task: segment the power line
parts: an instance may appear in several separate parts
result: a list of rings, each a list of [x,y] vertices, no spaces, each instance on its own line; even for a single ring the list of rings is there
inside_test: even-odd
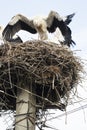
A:
[[[57,116],[50,118],[47,120],[52,120],[57,118],[65,116],[67,114],[68,115],[81,110],[82,109],[86,109],[87,108],[87,104],[86,104],[84,105],[83,105],[72,110],[66,112]]]

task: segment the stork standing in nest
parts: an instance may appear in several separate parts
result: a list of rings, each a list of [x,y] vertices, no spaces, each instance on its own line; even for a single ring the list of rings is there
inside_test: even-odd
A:
[[[74,16],[74,13],[65,17],[60,17],[60,16],[57,12],[53,11],[51,11],[47,17],[43,17],[39,16],[34,18],[35,19],[29,19],[24,16],[20,14],[18,14],[12,18],[8,24],[5,28],[3,32],[3,39],[7,40],[8,41],[13,38],[13,37],[18,31],[23,30],[27,31],[33,34],[39,33],[38,34],[40,39],[43,40],[47,40],[48,38],[47,32],[51,33],[55,32],[56,28],[60,28],[59,29],[61,33],[64,38],[64,41],[60,41],[64,44],[65,44],[70,47],[70,45],[75,44],[75,43],[72,39],[70,27],[69,29],[68,25],[71,21],[73,16]]]

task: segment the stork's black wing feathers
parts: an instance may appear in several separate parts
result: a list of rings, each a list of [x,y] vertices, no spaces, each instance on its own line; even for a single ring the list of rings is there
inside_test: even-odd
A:
[[[67,14],[65,22],[67,25],[71,22],[73,17],[74,17],[75,13],[69,15],[68,16]]]
[[[24,22],[22,21],[20,21],[21,29],[29,32],[33,34],[37,33],[36,29],[34,27],[30,26]]]
[[[72,39],[71,33],[72,34],[71,30],[67,25],[67,30],[65,36],[64,35],[65,40],[63,44],[68,46],[69,48],[72,44],[73,47],[73,43],[75,46],[76,44]]]
[[[56,28],[58,27],[63,35],[64,37],[66,35],[67,31],[67,25],[66,24],[57,12],[53,11],[51,11],[48,16],[47,21],[46,19],[47,23],[47,30],[52,33],[55,32]]]
[[[59,28],[63,34],[64,34],[64,33],[66,29],[66,27],[63,21],[58,21],[58,19],[54,17],[51,25],[47,27],[47,30],[52,33],[55,32],[56,28],[59,27]]]
[[[17,16],[17,20],[16,23],[14,19],[13,18],[13,23],[10,21],[3,31],[2,35],[4,40],[9,41],[10,41],[15,34],[16,33],[21,30],[24,30],[34,34],[37,33],[37,32],[33,24],[33,21],[28,19],[22,15],[17,15],[12,18],[16,17],[15,18],[15,20]]]
[[[53,11],[51,11],[48,16],[47,21],[47,30],[52,33],[55,32],[56,28],[58,27],[60,30],[65,40],[64,43],[65,44],[70,47],[70,45],[75,44],[75,43],[72,39],[71,35],[71,31],[69,27],[67,25],[71,22],[72,18],[75,14],[74,13],[70,15],[66,16],[67,17],[65,21],[64,21],[62,17],[60,17],[58,13]]]
[[[47,26],[47,30],[52,33],[55,32],[56,29],[58,24],[58,20],[54,17],[50,26]],[[48,24],[49,24],[49,23],[48,22]]]
[[[54,16],[54,18],[53,18],[51,23],[50,26],[47,26],[47,30],[52,33],[55,32],[56,28],[58,27],[61,31],[64,36],[66,32],[66,24],[62,21],[64,20],[57,20],[59,19]],[[49,23],[48,22],[48,24],[49,24]]]

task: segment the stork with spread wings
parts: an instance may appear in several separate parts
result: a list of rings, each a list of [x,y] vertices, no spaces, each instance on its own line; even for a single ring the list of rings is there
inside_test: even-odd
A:
[[[2,35],[3,35],[3,39],[7,41],[10,41],[13,37],[18,31],[23,30],[28,31],[30,33],[34,34],[38,33],[40,39],[43,40],[47,40],[48,38],[47,32],[51,33],[55,32],[56,28],[60,28],[59,29],[61,33],[64,38],[63,44],[65,44],[70,47],[70,45],[74,44],[76,43],[72,40],[71,31],[71,30],[68,25],[72,20],[72,18],[74,15],[74,13],[70,15],[68,15],[65,17],[60,17],[60,16],[57,12],[53,11],[51,11],[47,17],[39,17],[41,16],[36,17],[33,19],[29,19],[26,17],[20,14],[18,14],[12,18],[5,28]]]

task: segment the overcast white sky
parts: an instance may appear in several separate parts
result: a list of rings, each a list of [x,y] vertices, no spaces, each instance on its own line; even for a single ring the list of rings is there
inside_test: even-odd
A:
[[[1,3],[0,12],[0,24],[4,26],[6,25],[13,16],[20,13],[28,17],[32,17],[38,15],[45,15],[47,16],[51,9],[52,10],[57,11],[60,15],[64,16],[72,13],[75,12],[76,14],[72,21],[72,22],[70,25],[70,27],[72,31],[72,35],[73,39],[76,43],[76,46],[73,48],[71,49],[76,50],[80,50],[76,52],[82,59],[87,60],[87,0],[79,1],[81,0],[42,0],[44,1],[38,0],[2,0],[0,3]],[[60,117],[55,120],[51,120],[51,122],[52,126],[60,130],[71,130],[76,129],[74,130],[79,130],[84,129],[82,130],[87,130],[87,108],[85,108],[85,109],[68,115],[67,118],[67,124],[65,124],[65,116]],[[83,84],[84,88],[85,86],[84,90],[79,87],[80,89],[80,93],[82,97],[87,98],[87,92],[83,91],[86,90],[87,90],[86,80]],[[6,130],[5,126],[3,126],[3,123],[1,118],[0,121],[0,130]],[[79,104],[76,104],[76,107],[80,107],[80,105],[85,104],[87,104],[87,100],[85,100],[85,101]],[[69,107],[69,110],[74,109],[75,105],[73,105]],[[55,113],[58,115],[63,114],[59,111]],[[25,33],[24,35],[26,35]]]

